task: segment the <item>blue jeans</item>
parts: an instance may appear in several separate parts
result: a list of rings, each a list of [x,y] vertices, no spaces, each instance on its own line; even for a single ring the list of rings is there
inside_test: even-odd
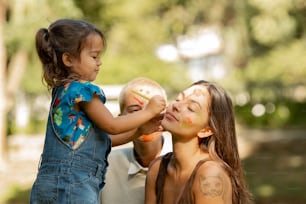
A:
[[[100,187],[100,174],[98,169],[96,174],[89,173],[88,169],[75,168],[68,165],[64,163],[58,163],[54,162],[49,164],[44,165],[40,170],[37,178],[33,186],[31,194],[31,198],[30,202],[34,204],[45,203],[59,203],[82,204],[80,203],[89,204],[98,204],[98,194]]]

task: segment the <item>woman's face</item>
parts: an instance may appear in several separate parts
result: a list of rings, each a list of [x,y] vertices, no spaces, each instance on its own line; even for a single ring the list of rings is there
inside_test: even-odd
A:
[[[190,136],[194,136],[204,128],[208,127],[209,111],[209,105],[211,100],[210,95],[206,86],[200,85],[195,85],[188,88],[179,94],[177,98],[174,102],[170,103],[167,109],[163,120],[162,125],[164,129],[170,132],[174,135]]]

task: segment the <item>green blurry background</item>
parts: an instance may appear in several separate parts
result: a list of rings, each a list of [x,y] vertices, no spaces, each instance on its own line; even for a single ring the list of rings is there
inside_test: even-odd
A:
[[[35,171],[38,161],[31,162],[19,160],[12,156],[19,148],[14,138],[26,137],[20,146],[29,146],[28,142],[36,138],[43,138],[50,98],[41,78],[41,64],[35,52],[34,37],[37,30],[42,27],[47,27],[58,18],[72,18],[83,19],[93,23],[103,31],[107,38],[107,49],[102,57],[103,65],[96,83],[106,87],[123,85],[133,78],[141,76],[149,77],[159,82],[167,91],[170,100],[180,91],[198,79],[204,79],[217,82],[230,92],[235,105],[238,131],[242,147],[246,148],[243,161],[248,183],[257,203],[296,203],[306,203],[306,150],[306,56],[306,0],[228,0],[158,0],[150,1],[132,0],[93,0],[89,1],[77,0],[0,0],[0,128],[0,158],[1,166],[0,173],[1,181],[9,180],[1,186],[1,203],[27,203],[32,180],[24,183],[7,179],[14,176],[12,169],[20,170],[18,164],[34,164],[27,173]]]

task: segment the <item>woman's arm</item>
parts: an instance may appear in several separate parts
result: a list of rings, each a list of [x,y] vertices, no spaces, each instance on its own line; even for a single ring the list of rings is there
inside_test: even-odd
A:
[[[195,178],[193,186],[193,190],[195,197],[195,204],[209,204],[232,204],[232,190],[230,178],[223,168],[218,164],[216,162],[208,161],[200,167]]]
[[[155,189],[157,176],[158,174],[160,164],[161,160],[161,157],[159,157],[151,162],[146,178],[145,191],[145,204],[156,204],[157,201]]]

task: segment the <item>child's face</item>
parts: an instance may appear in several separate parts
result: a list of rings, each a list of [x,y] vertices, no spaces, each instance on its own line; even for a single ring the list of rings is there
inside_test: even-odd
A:
[[[100,57],[102,56],[100,56],[104,48],[103,46],[103,42],[100,35],[96,34],[90,34],[87,38],[84,46],[82,50],[81,49],[80,57],[79,59],[73,58],[72,60],[73,62],[71,67],[73,72],[76,73],[81,76],[80,80],[90,81],[94,81],[100,69],[100,67],[102,63]]]
[[[162,124],[165,130],[170,131],[174,135],[178,135],[189,136],[194,137],[199,131],[208,126],[209,114],[209,109],[208,109],[211,98],[206,86],[200,85],[195,85],[189,88],[188,88],[179,94],[175,102],[170,103],[166,111]]]

